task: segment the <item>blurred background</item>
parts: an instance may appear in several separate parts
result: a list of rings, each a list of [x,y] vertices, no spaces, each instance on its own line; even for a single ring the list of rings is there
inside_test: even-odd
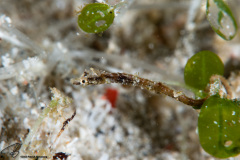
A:
[[[96,1],[82,0],[0,0],[0,146],[1,150],[14,143],[23,143],[29,133],[36,125],[38,118],[51,101],[51,94],[50,87],[55,87],[63,94],[73,99],[72,104],[61,112],[55,111],[52,116],[46,116],[34,135],[26,151],[21,150],[20,155],[46,155],[51,160],[56,153],[63,152],[69,155],[67,159],[76,160],[137,160],[159,160],[190,159],[199,160],[214,159],[203,150],[200,145],[197,132],[197,126],[198,112],[190,107],[163,95],[157,95],[137,87],[124,86],[120,84],[103,85],[82,87],[74,86],[69,82],[71,78],[79,77],[86,69],[93,68],[111,72],[121,72],[133,74],[156,81],[160,81],[172,85],[177,90],[183,90],[189,97],[194,95],[180,86],[184,84],[183,73],[185,64],[190,57],[201,50],[209,50],[218,54],[225,65],[225,75],[232,87],[235,98],[239,97],[239,65],[240,55],[239,34],[231,41],[224,41],[212,30],[206,18],[206,1],[202,0],[125,0],[126,4],[114,12],[116,16],[110,28],[99,34],[89,34],[82,31],[78,26],[77,21],[78,13],[85,4],[98,2],[102,2],[111,5],[119,4],[120,0]],[[59,138],[55,141],[57,135],[61,129],[64,121],[72,116],[75,109],[77,114],[64,130]],[[229,4],[235,15],[239,15],[240,2],[234,1]]]

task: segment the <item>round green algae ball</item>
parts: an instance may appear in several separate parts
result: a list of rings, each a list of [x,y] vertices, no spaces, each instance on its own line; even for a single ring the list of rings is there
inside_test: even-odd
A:
[[[99,33],[104,31],[108,29],[113,22],[113,21],[115,17],[114,10],[115,9],[110,6],[106,4],[100,3],[94,3],[90,4],[87,4],[81,11],[78,17],[78,24],[81,29],[85,32],[90,33]]]
[[[219,158],[227,158],[238,155],[240,152],[240,108],[238,103],[227,99],[221,98],[217,95],[215,95],[210,97],[206,100],[202,106],[198,119],[198,130],[200,143],[204,150],[213,156]]]
[[[189,86],[203,91],[209,82],[211,76],[214,75],[223,75],[224,71],[224,66],[220,58],[214,53],[210,51],[202,51],[197,53],[189,59],[185,67],[184,73],[184,77],[185,83]]]

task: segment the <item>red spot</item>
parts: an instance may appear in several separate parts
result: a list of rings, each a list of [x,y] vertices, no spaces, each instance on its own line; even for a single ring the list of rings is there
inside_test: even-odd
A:
[[[28,86],[28,81],[26,80],[25,80],[21,83],[26,86],[27,84]]]
[[[164,149],[169,150],[174,150],[175,148],[174,144],[169,144],[165,146]]]
[[[116,104],[118,93],[117,89],[109,88],[107,88],[105,93],[103,97],[104,98],[106,98],[111,104],[114,109],[116,106]]]

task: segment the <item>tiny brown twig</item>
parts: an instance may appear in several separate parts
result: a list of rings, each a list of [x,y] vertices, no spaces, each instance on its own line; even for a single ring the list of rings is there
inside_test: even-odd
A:
[[[76,110],[75,110],[72,116],[65,121],[64,120],[63,125],[55,140],[54,143],[56,142],[56,141],[60,136],[65,129],[65,128],[71,120],[75,117],[76,113]]]
[[[71,80],[72,84],[85,86],[90,85],[106,84],[115,83],[119,83],[128,86],[140,87],[142,89],[146,89],[155,93],[160,94],[164,94],[177,100],[183,103],[197,108],[201,107],[201,106],[208,97],[207,97],[203,99],[194,99],[186,96],[183,92],[179,91],[176,91],[172,89],[160,82],[156,82],[143,78],[131,74],[121,73],[110,73],[103,71],[104,72],[97,71],[91,68],[91,72],[85,71],[81,77],[79,78],[73,79]]]
[[[53,155],[53,160],[67,160],[67,159],[69,156],[70,155],[62,152],[57,152],[59,153],[55,153],[54,157]]]

